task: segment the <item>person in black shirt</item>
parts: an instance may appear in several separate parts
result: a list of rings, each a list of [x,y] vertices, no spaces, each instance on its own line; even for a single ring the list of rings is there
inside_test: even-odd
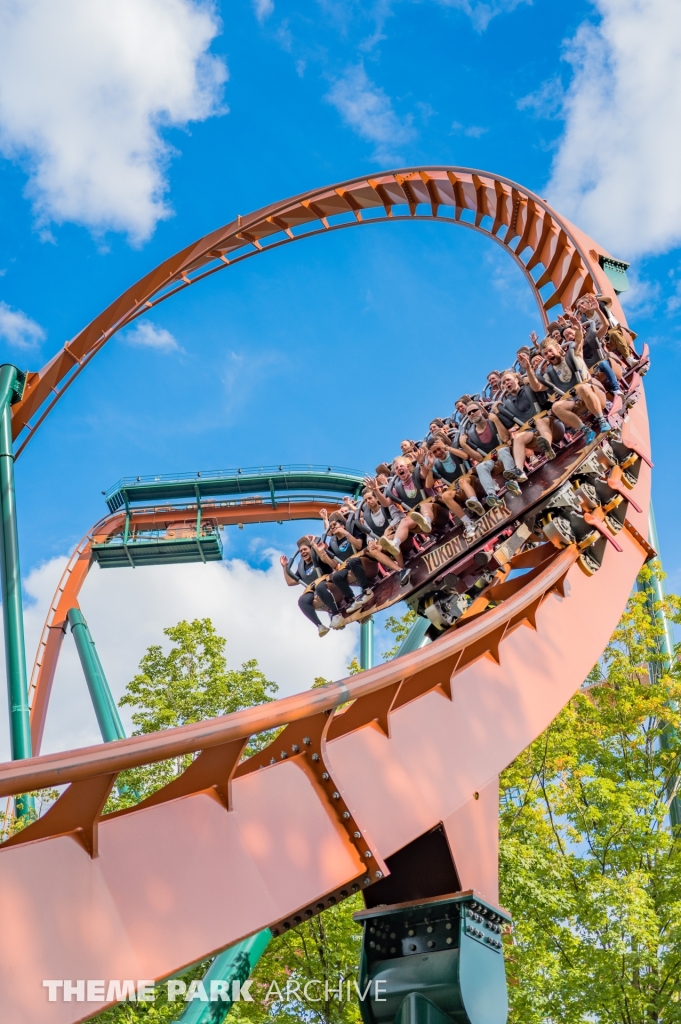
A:
[[[316,609],[326,606],[331,615],[330,628],[342,628],[344,623],[335,600],[323,578],[328,571],[325,565],[325,547],[310,536],[300,537],[297,543],[298,552],[289,560],[284,554],[279,558],[283,569],[285,582],[291,587],[303,584],[305,591],[298,601],[299,608],[310,621],[316,625],[320,636],[326,635],[329,631],[329,626],[323,625],[318,616]]]
[[[390,570],[399,570],[401,566],[381,550],[377,542],[385,533],[392,535],[404,516],[394,505],[383,507],[379,502],[375,484],[363,491],[363,503],[359,519],[353,529],[355,537],[358,533],[366,538],[366,546],[360,554],[350,557],[343,568],[338,569],[332,574],[331,581],[336,586],[348,603],[347,613],[352,613],[363,607],[373,596],[372,584],[378,576],[378,562]],[[361,594],[356,598],[350,586],[353,582],[361,587]],[[402,569],[399,581],[404,584],[408,578]]]
[[[523,468],[525,461],[527,447],[535,448],[551,460],[556,456],[552,444],[552,432],[547,416],[541,416],[541,393],[534,392],[529,384],[522,384],[520,375],[509,369],[502,374],[502,385],[506,396],[496,412],[498,417],[513,437],[513,455],[516,466]],[[519,358],[520,365],[525,369],[530,366],[530,356],[526,353],[520,353]],[[532,424],[528,429],[520,430],[529,420]]]

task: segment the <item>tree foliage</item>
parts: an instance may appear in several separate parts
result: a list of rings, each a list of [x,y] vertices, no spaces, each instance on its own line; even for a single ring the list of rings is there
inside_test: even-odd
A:
[[[604,1021],[630,1024],[681,1019],[681,833],[669,827],[669,802],[675,793],[681,762],[681,674],[678,664],[667,665],[659,647],[663,627],[650,613],[653,592],[635,592],[604,654],[585,685],[542,736],[517,758],[502,776],[500,832],[501,900],[514,916],[514,943],[507,947],[507,968],[511,985],[512,1019],[520,1024],[556,1020],[571,1024]],[[679,602],[675,597],[666,602],[666,614],[678,620]],[[650,588],[651,569],[641,573],[643,586]]]
[[[119,705],[133,707],[134,735],[154,732],[231,713],[249,707],[271,701],[278,688],[276,684],[268,680],[259,668],[255,659],[244,662],[239,669],[228,669],[225,654],[226,640],[218,635],[209,618],[181,622],[164,630],[172,645],[166,655],[160,645],[150,646],[140,662],[139,671],[128,684]],[[169,782],[186,768],[193,755],[186,756],[124,772],[119,776],[116,795],[111,798],[107,810],[132,804]],[[251,742],[250,752],[267,740],[264,736]]]
[[[384,661],[390,660],[395,657],[402,643],[406,638],[412,625],[416,619],[416,612],[409,608],[406,613],[400,617],[390,616],[386,619],[385,628],[395,636],[395,641],[394,645],[383,653],[383,657]]]

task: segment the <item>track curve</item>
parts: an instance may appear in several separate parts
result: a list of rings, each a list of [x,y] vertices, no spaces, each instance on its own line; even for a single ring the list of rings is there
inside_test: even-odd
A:
[[[542,198],[512,180],[484,171],[452,166],[431,166],[397,170],[353,179],[302,194],[265,207],[212,232],[175,254],[133,285],[61,349],[38,373],[28,373],[23,399],[12,407],[13,438],[18,439],[17,457],[79,373],[115,333],[170,296],[228,266],[293,241],[347,227],[389,220],[433,220],[458,225],[480,232],[499,244],[521,269],[534,294],[544,323],[547,310],[558,304],[570,305],[584,292],[598,290],[612,296],[619,320],[624,318],[616,296],[597,258],[610,255],[564,218],[559,217]],[[536,268],[544,270],[539,276],[532,276]],[[447,217],[439,211],[452,211]]]

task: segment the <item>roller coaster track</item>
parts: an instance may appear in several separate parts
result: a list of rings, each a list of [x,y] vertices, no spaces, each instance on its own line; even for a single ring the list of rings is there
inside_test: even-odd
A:
[[[493,605],[426,647],[341,682],[220,718],[154,734],[0,765],[0,797],[58,785],[68,787],[44,815],[5,843],[0,853],[0,890],[5,926],[0,932],[0,1003],[4,1020],[19,1024],[76,1022],[100,1012],[104,1003],[48,1002],[42,979],[161,979],[268,926],[280,933],[354,892],[377,893],[390,879],[394,855],[439,825],[443,829],[461,890],[473,889],[496,903],[498,775],[552,720],[582,683],[614,630],[641,565],[649,556],[650,446],[643,388],[623,424],[622,439],[644,455],[617,544],[607,543],[600,570],[588,577],[580,567],[578,546],[539,545],[514,555],[508,568],[520,571],[489,590]],[[25,399],[14,407],[14,431],[24,445],[72,380],[116,330],[176,291],[221,268],[290,240],[347,226],[378,210],[380,219],[420,218],[419,204],[427,204],[431,217],[486,232],[521,264],[542,311],[595,288],[612,297],[615,315],[625,323],[616,295],[598,260],[607,254],[530,192],[502,177],[458,168],[421,168],[358,179],[270,206],[211,234],[174,257],[129,290],[28,381]],[[135,807],[106,816],[101,812],[120,771],[189,753],[197,755],[185,773]],[[279,726],[284,729],[263,753],[243,759],[247,738]],[[64,591],[82,582],[89,558],[86,541],[74,554]]]
[[[79,542],[67,563],[49,608],[36,654],[29,689],[29,700],[33,751],[37,754],[40,750],[52,686],[67,625],[67,611],[78,606],[78,597],[93,563],[92,544],[105,542],[122,533],[126,520],[126,511],[117,511],[101,519]],[[323,506],[330,511],[338,507],[337,496],[329,491],[356,490],[361,478],[358,474],[337,476],[331,489],[328,474],[299,471],[294,482],[317,495],[291,494],[276,477],[284,475],[279,466],[279,473],[250,475],[250,486],[241,479],[241,486],[247,491],[262,486],[271,491],[270,501],[252,494],[228,501],[203,501],[201,507],[204,514],[220,526],[317,519]],[[197,516],[197,504],[177,506],[162,505],[131,508],[128,525],[131,531],[147,531],[182,523]],[[125,493],[134,499],[136,489],[144,493],[162,490],[159,478],[152,478],[141,486],[136,481]],[[119,497],[123,489],[120,485],[109,499],[109,503],[120,510],[122,501]],[[166,488],[175,482],[164,480]]]

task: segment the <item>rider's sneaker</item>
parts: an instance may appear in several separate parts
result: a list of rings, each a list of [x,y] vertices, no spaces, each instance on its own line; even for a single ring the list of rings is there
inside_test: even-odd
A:
[[[465,539],[468,541],[472,540],[476,534],[476,530],[475,526],[472,521],[468,521],[463,523],[464,529],[463,534]]]
[[[335,630],[344,628],[346,624],[345,620],[341,614],[336,614],[331,617],[330,624],[330,628]]]
[[[597,422],[600,433],[610,433],[611,428],[608,420],[604,417],[600,417]]]
[[[400,571],[398,575],[401,586],[405,586],[409,583],[411,574],[411,568],[405,568]]]
[[[432,525],[431,520],[424,516],[420,512],[414,511],[409,512],[409,518],[417,525],[420,531],[425,534],[429,534],[432,530]]]
[[[504,477],[506,480],[513,479],[520,483],[526,482],[528,478],[524,471],[521,468],[516,467],[515,466],[513,470],[504,472]]]
[[[478,499],[473,497],[474,498],[468,498],[465,503],[466,508],[474,512],[477,516],[482,516],[485,514],[485,510],[482,504]]]
[[[491,492],[486,495],[486,503],[488,508],[492,509],[501,507],[503,503],[496,493]]]
[[[389,538],[382,536],[379,540],[379,545],[382,550],[392,557],[397,559],[401,553],[399,547],[392,542]]]
[[[521,496],[521,490],[518,482],[514,479],[509,479],[506,483],[506,487],[509,492],[518,497]]]
[[[330,632],[330,627],[323,624],[319,624],[318,629],[318,634],[321,638],[326,635]]]
[[[353,613],[359,610],[373,598],[373,590],[368,590],[364,593],[359,595],[347,609],[348,613]]]
[[[537,450],[543,454],[549,460],[553,460],[556,456],[556,452],[546,438],[538,436],[535,443]]]

